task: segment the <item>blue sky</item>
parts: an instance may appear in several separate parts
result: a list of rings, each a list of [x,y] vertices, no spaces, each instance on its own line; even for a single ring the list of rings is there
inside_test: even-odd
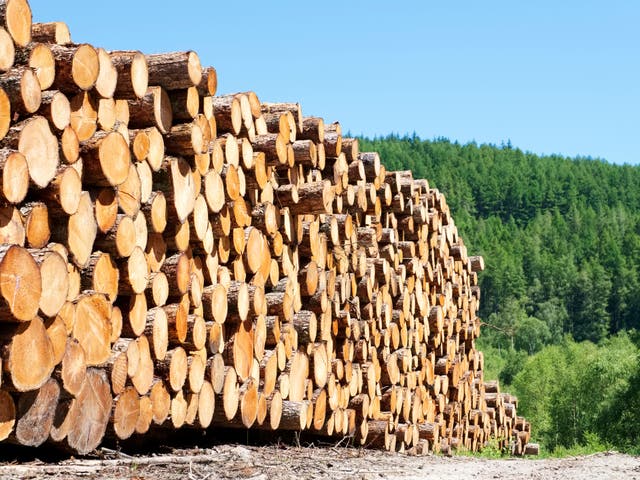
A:
[[[35,21],[63,20],[69,25],[73,40],[111,49],[137,49],[147,53],[192,49],[198,52],[203,64],[217,67],[220,94],[253,89],[263,101],[300,101],[305,115],[323,116],[327,121],[338,121],[353,134],[378,135],[415,132],[423,138],[445,137],[462,142],[499,143],[510,140],[513,145],[532,152],[599,157],[615,163],[640,164],[640,2],[631,0],[501,1],[359,1],[235,1],[197,0],[178,2],[137,0],[105,2],[30,0]]]

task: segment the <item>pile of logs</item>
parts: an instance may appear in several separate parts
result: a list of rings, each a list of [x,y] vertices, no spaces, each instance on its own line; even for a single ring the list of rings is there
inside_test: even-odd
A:
[[[148,55],[135,51],[113,51],[72,43],[65,23],[33,23],[27,0],[0,0],[0,295],[0,440],[32,446],[56,442],[85,455],[107,439],[125,439],[157,430],[235,428],[306,431],[326,437],[349,437],[358,445],[421,453],[463,448],[479,451],[491,438],[518,454],[527,451],[531,426],[516,414],[517,400],[483,378],[483,355],[473,344],[479,333],[477,272],[485,268],[482,257],[469,256],[442,194],[407,171],[387,171],[375,152],[360,152],[357,139],[343,137],[340,124],[304,116],[298,103],[262,103],[253,92],[216,96],[216,69],[203,67],[194,51]]]

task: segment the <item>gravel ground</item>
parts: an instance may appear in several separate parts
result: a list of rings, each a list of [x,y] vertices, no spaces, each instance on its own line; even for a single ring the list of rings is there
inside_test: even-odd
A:
[[[190,480],[245,479],[259,480],[346,479],[368,480],[379,479],[438,479],[447,480],[472,479],[570,479],[590,479],[640,480],[640,458],[610,452],[587,456],[558,459],[503,459],[497,460],[469,457],[445,457],[437,456],[415,457],[376,451],[337,447],[307,447],[303,448],[271,446],[256,447],[232,445],[219,445],[212,448],[201,449],[175,450],[167,454],[131,456],[104,449],[102,459],[67,459],[55,462],[34,461],[0,465],[0,479],[65,479],[69,478],[149,480],[156,479],[169,480],[186,479]]]

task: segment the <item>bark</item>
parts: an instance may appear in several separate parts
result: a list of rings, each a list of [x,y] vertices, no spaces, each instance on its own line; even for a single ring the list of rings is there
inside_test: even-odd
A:
[[[146,55],[150,85],[158,85],[167,90],[174,90],[183,89],[199,85],[202,79],[202,69],[198,55],[192,51],[186,52],[178,52],[162,54]]]

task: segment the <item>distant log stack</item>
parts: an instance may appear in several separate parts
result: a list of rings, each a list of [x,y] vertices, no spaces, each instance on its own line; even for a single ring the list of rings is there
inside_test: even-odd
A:
[[[469,256],[443,195],[425,180],[414,180],[410,171],[387,172],[376,152],[360,152],[357,139],[343,137],[341,124],[304,116],[298,103],[262,103],[253,91],[216,96],[216,70],[202,67],[195,51],[148,55],[135,51],[110,51],[73,43],[65,23],[33,24],[27,0],[0,0],[0,38],[0,172],[2,177],[0,242],[0,440],[33,446],[53,441],[86,455],[105,439],[154,434],[154,429],[244,428],[305,431],[318,436],[353,438],[358,445],[417,453],[483,448],[492,437],[517,455],[537,451],[530,441],[530,425],[516,413],[517,400],[483,378],[483,356],[474,343],[480,332],[478,272],[484,269],[483,257]]]

